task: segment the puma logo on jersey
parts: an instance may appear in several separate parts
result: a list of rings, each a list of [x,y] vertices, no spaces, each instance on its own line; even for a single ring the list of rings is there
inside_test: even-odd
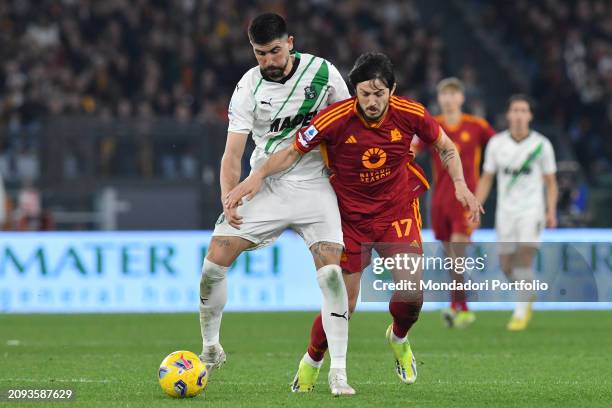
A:
[[[348,144],[352,144],[357,143],[357,140],[354,135],[351,135],[346,139],[345,143]]]
[[[262,100],[261,99],[260,104],[265,105],[267,105],[272,106],[271,99],[271,97],[268,101]]]
[[[275,132],[282,131],[286,129],[293,129],[297,127],[304,127],[309,125],[312,119],[317,113],[317,111],[313,111],[306,114],[298,114],[293,117],[289,116],[284,118],[278,118],[271,123],[270,128],[270,132]]]

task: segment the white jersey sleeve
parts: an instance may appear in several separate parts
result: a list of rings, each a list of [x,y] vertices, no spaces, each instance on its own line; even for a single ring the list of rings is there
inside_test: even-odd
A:
[[[254,124],[254,119],[255,103],[254,92],[248,76],[244,75],[237,85],[231,99],[228,110],[228,120],[229,118],[228,132],[243,133],[247,134],[252,131]]]
[[[550,141],[545,138],[544,140],[541,163],[542,171],[543,175],[548,175],[556,173],[557,169],[556,168],[556,163],[554,150]]]
[[[329,85],[330,87],[327,101],[328,105],[347,99],[351,97],[347,86],[342,76],[336,67],[333,64],[329,63]]]
[[[494,149],[495,151],[496,142],[495,137],[490,140],[485,149],[485,158],[483,166],[483,171],[494,174],[497,173],[498,166],[497,166],[495,158],[495,154]]]

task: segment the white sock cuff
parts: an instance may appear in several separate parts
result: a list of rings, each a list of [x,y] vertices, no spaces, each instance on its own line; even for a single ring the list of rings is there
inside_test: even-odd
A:
[[[323,357],[320,361],[316,361],[308,354],[310,353],[306,352],[303,358],[306,363],[315,368],[319,368],[323,365],[324,359]]]
[[[339,265],[333,264],[329,264],[331,265],[326,265],[318,269],[316,273],[317,277],[317,280],[325,280],[334,276],[335,274],[343,283],[342,273],[342,269]]]
[[[216,281],[221,280],[225,278],[229,269],[229,267],[218,265],[212,262],[205,258],[202,269],[202,274],[207,276],[210,280]]]

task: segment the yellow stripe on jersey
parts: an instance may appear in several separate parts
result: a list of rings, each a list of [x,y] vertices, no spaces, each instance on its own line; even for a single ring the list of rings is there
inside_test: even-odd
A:
[[[323,114],[313,123],[316,127],[321,123],[331,116],[332,116],[339,111],[342,110],[348,106],[352,106],[352,100],[347,100],[346,102],[342,103],[329,111]]]
[[[411,113],[420,117],[424,117],[424,113],[415,109],[408,109],[402,106],[398,105],[394,104],[396,103],[391,102],[391,106],[395,108],[396,109],[406,112]]]
[[[391,101],[398,105],[401,105],[407,108],[411,108],[424,113],[425,109],[424,106],[418,103],[406,101],[401,99],[397,97],[393,97],[392,96]]]
[[[319,124],[316,125],[317,130],[320,131],[324,130],[325,128],[339,119],[343,117],[352,112],[352,107],[349,107],[342,111],[341,111],[329,118]]]

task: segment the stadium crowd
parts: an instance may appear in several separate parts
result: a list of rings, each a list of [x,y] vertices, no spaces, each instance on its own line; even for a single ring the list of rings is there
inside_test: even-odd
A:
[[[519,0],[505,3],[503,8],[492,2],[477,1],[482,11],[481,21],[486,30],[500,38],[515,59],[519,61],[518,67],[526,67],[531,80],[531,93],[538,102],[538,111],[546,115],[545,119],[566,130],[566,134],[578,160],[591,179],[604,169],[612,170],[612,79],[612,3],[604,0],[548,0],[537,2]]]

